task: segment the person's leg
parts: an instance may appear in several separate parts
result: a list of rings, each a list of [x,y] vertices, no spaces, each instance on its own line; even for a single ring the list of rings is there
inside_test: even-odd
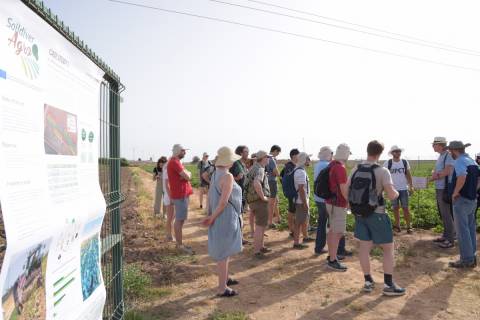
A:
[[[163,191],[159,182],[157,181],[155,189],[154,211],[155,216],[156,215],[160,214],[161,207],[162,203]]]
[[[398,203],[394,208],[393,206],[394,218],[394,224],[395,228],[401,229],[400,228],[400,216]]]
[[[329,230],[329,231],[327,235],[328,251],[329,253],[330,261],[334,261],[337,260],[337,253],[339,241],[342,236],[342,234],[336,233],[332,231],[334,230]]]
[[[264,246],[264,233],[265,227],[257,225],[255,226],[254,239],[254,253],[258,253],[262,251],[260,251]]]
[[[472,249],[471,253],[475,260],[477,248],[476,223],[476,218],[475,214],[476,210],[476,205],[475,205],[470,209],[472,209],[470,214],[469,217],[469,231],[471,242]]]
[[[255,214],[254,210],[250,208],[249,217],[250,232],[253,239],[254,236],[255,228]]]
[[[227,259],[220,261],[217,262],[218,272],[218,292],[219,294],[223,294],[227,288],[228,272],[228,257]]]
[[[383,250],[383,266],[384,274],[394,275],[393,274],[394,268],[394,244],[392,243],[388,243],[386,244],[382,244],[381,246]]]
[[[176,244],[179,246],[183,245],[182,233],[183,223],[184,225],[184,220],[180,220],[176,219],[174,223],[174,229]]]
[[[294,225],[294,245],[298,245],[299,243],[301,229],[303,225],[295,222]]]
[[[172,239],[172,225],[174,217],[174,206],[172,205],[168,205],[166,210],[167,210],[166,230],[168,240],[169,239]]]
[[[373,246],[373,245],[372,241],[364,241],[360,240],[359,249],[359,260],[363,274],[366,275],[371,275],[370,262],[370,253]]]
[[[343,236],[340,238],[338,247],[337,251],[337,255],[345,255],[346,251],[346,239],[345,235],[341,235]]]
[[[288,223],[288,227],[290,232],[294,232],[294,213],[290,212],[288,212],[288,217],[287,215]]]
[[[410,212],[408,207],[403,207],[405,208],[402,208],[405,221],[406,221],[407,229],[411,230],[411,217]]]
[[[445,239],[446,239],[453,243],[455,238],[455,228],[451,210],[451,205],[443,201],[443,190],[438,190],[436,191],[437,195],[437,199],[440,212],[442,217],[442,221],[444,226],[444,233]]]
[[[274,209],[275,202],[275,198],[269,198],[268,201],[268,224],[269,226],[272,225],[273,221]]]
[[[206,192],[205,191],[205,187],[202,186],[199,191],[199,202],[200,208],[203,208],[203,197]]]
[[[315,252],[317,253],[321,253],[325,246],[326,242],[326,228],[328,219],[328,215],[326,211],[326,208],[325,203],[316,202],[316,206],[317,204],[318,214],[318,221],[315,246]]]
[[[275,205],[274,210],[275,208],[274,215],[275,219],[274,220],[275,223],[279,224],[281,221],[279,209],[279,200],[278,195],[275,199]]]
[[[307,238],[307,239],[309,238],[308,233],[308,221],[304,222],[306,223],[302,223],[301,228],[302,235],[304,239]]]

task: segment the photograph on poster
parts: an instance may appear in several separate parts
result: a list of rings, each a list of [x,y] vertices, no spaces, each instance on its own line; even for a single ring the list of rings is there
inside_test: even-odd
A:
[[[2,294],[2,299],[3,315],[5,320],[9,320],[13,319],[20,320],[44,319],[46,315],[45,275],[47,262],[48,250],[51,239],[48,239],[13,256],[9,264]]]
[[[3,217],[2,207],[0,202],[0,271],[2,267],[3,269],[3,262],[7,246],[6,235]]]
[[[77,156],[77,116],[75,115],[49,105],[45,103],[44,108],[44,139],[45,153],[47,154],[54,155]]]
[[[83,300],[88,299],[101,283],[100,264],[99,260],[100,256],[99,235],[95,233],[95,235],[82,242],[81,249],[80,257],[81,269],[81,277]]]

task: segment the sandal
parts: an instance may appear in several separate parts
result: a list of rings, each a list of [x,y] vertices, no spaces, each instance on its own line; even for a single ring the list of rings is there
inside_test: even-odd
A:
[[[260,249],[260,252],[266,254],[264,253],[268,253],[272,252],[272,249],[265,247],[264,247]]]
[[[445,240],[445,241],[439,244],[438,246],[441,248],[445,249],[452,248],[454,247],[454,243],[450,242],[449,240]]]
[[[222,293],[224,294],[217,294],[217,297],[232,297],[238,295],[238,292],[234,291],[236,290],[228,289],[228,288]]]
[[[442,243],[446,241],[448,239],[446,239],[442,237],[439,237],[435,239],[434,238],[433,242],[438,243]]]
[[[397,226],[394,226],[393,229],[395,232],[400,233],[401,233],[401,228]]]
[[[239,281],[232,278],[229,278],[227,281],[226,285],[229,286],[238,285],[239,283]]]
[[[257,252],[254,254],[254,258],[260,260],[266,259],[268,257],[262,252]]]

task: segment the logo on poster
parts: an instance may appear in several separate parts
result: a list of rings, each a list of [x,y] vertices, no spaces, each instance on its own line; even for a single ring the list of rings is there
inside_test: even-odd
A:
[[[40,70],[39,65],[39,50],[37,44],[35,44],[35,38],[30,34],[26,28],[22,26],[19,22],[15,22],[13,18],[9,17],[7,21],[7,28],[14,32],[11,35],[8,39],[8,47],[13,49],[13,51],[20,59],[26,76],[32,80],[37,78]]]

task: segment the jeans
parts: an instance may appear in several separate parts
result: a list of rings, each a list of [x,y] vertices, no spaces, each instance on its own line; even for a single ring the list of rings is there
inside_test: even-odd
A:
[[[453,208],[457,233],[457,237],[460,251],[460,259],[462,262],[469,263],[473,262],[475,258],[477,248],[476,233],[476,224],[475,217],[476,205],[476,200],[471,200],[460,196],[453,204]]]
[[[320,253],[324,248],[326,244],[326,233],[328,222],[328,215],[325,203],[320,202],[316,202],[318,210],[318,221],[316,238],[315,249],[315,253]],[[343,236],[340,241],[338,247],[337,254],[342,255],[345,251],[345,236]]]

